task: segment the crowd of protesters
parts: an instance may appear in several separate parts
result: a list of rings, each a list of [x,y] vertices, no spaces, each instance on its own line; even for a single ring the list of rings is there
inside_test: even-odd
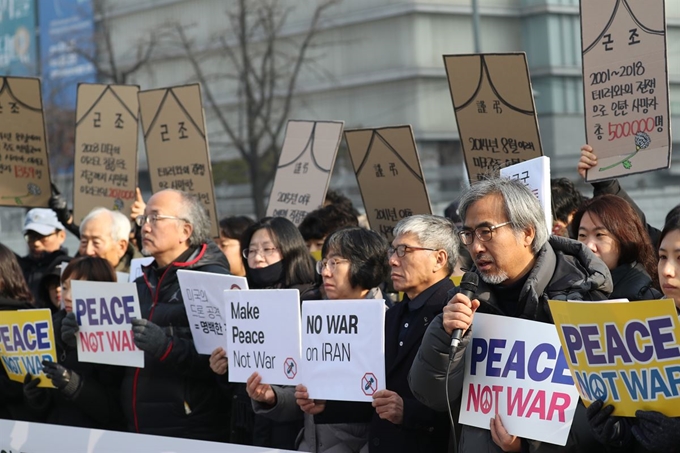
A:
[[[314,452],[600,452],[605,451],[680,452],[680,420],[652,411],[638,411],[635,417],[614,417],[615,407],[597,401],[587,408],[579,402],[565,447],[509,435],[499,416],[491,418],[489,429],[458,425],[457,414],[462,392],[465,353],[471,340],[474,312],[553,323],[547,299],[589,301],[623,298],[633,301],[673,298],[680,302],[680,210],[671,210],[661,231],[647,224],[643,213],[615,180],[595,183],[593,197],[579,193],[569,179],[552,180],[553,235],[536,198],[520,181],[493,178],[473,184],[447,211],[445,216],[415,215],[398,222],[391,243],[367,228],[348,199],[331,191],[324,206],[308,215],[298,227],[284,218],[227,217],[220,222],[220,238],[211,238],[209,218],[198,199],[176,190],[160,190],[144,203],[139,192],[130,217],[102,208],[93,210],[76,226],[62,197],[53,196],[49,209],[35,208],[27,213],[23,229],[29,252],[21,258],[0,244],[0,310],[52,309],[58,362],[43,361],[43,371],[55,388],[38,387],[39,377],[27,374],[23,383],[9,380],[3,369],[0,375],[0,418]],[[295,387],[269,385],[255,372],[245,384],[230,383],[227,351],[218,347],[210,356],[196,353],[176,273],[180,269],[245,276],[251,289],[298,288],[301,300],[385,299],[385,389],[375,393],[372,403],[313,400],[303,383]],[[132,320],[135,345],[145,353],[145,368],[130,368],[79,362],[76,351],[77,321],[72,309],[71,281],[117,281],[117,272],[129,272],[131,258],[145,255],[154,259],[136,280],[142,318]],[[469,297],[452,284],[451,276],[473,272],[481,279],[474,297]],[[598,162],[593,149],[584,145],[578,167],[581,176]],[[79,236],[79,249],[73,258],[62,248],[67,232]],[[451,334],[458,329],[464,334],[450,356]]]

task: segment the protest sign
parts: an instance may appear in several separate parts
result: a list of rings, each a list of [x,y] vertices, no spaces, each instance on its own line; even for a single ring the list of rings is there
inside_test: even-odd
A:
[[[344,122],[336,121],[310,121],[290,120],[287,124],[286,132],[266,213],[267,216],[284,217],[299,225],[308,213],[321,207],[324,201],[342,134]]]
[[[300,349],[300,308],[299,291],[295,289],[281,289],[277,290],[224,290],[227,313],[226,319],[227,329],[227,355],[229,362],[229,382],[244,382],[256,371],[262,376],[262,382],[270,384],[293,385],[299,383]]]
[[[602,303],[593,302],[581,303],[558,301],[549,301],[551,311],[567,361],[579,392],[586,406],[598,399],[615,407],[614,415],[633,417],[637,409],[659,411],[670,417],[680,416],[680,397],[678,388],[680,384],[680,327],[673,299],[618,303],[609,301]]]
[[[198,353],[209,355],[217,348],[227,346],[225,337],[227,308],[224,294],[224,290],[248,290],[247,278],[237,276],[196,271],[179,270],[177,274],[189,323],[192,333],[195,348]]]
[[[134,343],[131,321],[132,318],[142,319],[136,285],[132,283],[120,283],[71,280],[71,287],[73,303],[73,309],[80,327],[77,337],[78,361],[97,363],[144,368],[144,352],[138,349]]]
[[[443,55],[461,144],[464,154],[469,180],[473,182],[497,175],[501,168],[543,155],[537,119],[526,57],[524,53],[499,54]]]
[[[386,388],[385,375],[385,338],[384,334],[385,312],[384,300],[370,299],[360,300],[336,300],[304,301],[302,309],[302,376],[300,382],[307,387],[310,398],[347,401],[372,401],[375,392]]]
[[[500,170],[500,176],[502,177],[521,181],[524,185],[528,187],[537,198],[543,210],[544,216],[549,234],[551,234],[553,222],[552,213],[551,183],[550,164],[550,159],[546,156],[539,157],[506,167]]]
[[[586,181],[591,182],[670,167],[672,142],[667,63],[667,45],[664,0],[637,2],[614,0],[582,1],[580,7],[586,140],[598,157],[598,164],[586,173]]]
[[[161,190],[171,188],[193,194],[201,201],[206,209],[211,221],[211,233],[213,237],[219,237],[218,219],[215,201],[212,173],[203,108],[200,85],[194,84],[169,88],[138,92],[141,117],[152,189],[154,193]]]
[[[559,445],[566,444],[578,400],[578,394],[569,371],[553,325],[509,317],[475,313],[473,339],[466,349],[465,362],[465,374],[460,415],[460,423],[489,430],[490,419],[499,414],[506,429],[511,435]]]
[[[34,207],[47,207],[51,192],[51,185],[43,109],[41,97],[40,80],[35,78],[1,77],[0,100],[0,154],[0,205]]]
[[[51,311],[47,309],[32,309],[34,310],[3,311],[0,320],[0,358],[10,380],[23,382],[27,372],[33,376],[40,376],[40,382],[39,387],[46,387],[53,388],[51,380],[46,377],[42,371],[42,360],[56,362],[56,350]]]
[[[129,282],[133,282],[139,277],[143,275],[142,266],[147,266],[154,261],[154,257],[142,257],[140,258],[132,258],[130,265]]]
[[[390,241],[393,239],[393,229],[400,219],[416,214],[432,214],[431,206],[411,126],[403,126],[372,129],[361,129],[344,131],[351,161],[355,172],[365,208],[368,221],[372,229]]]
[[[128,217],[135,199],[137,180],[138,113],[139,108],[137,95],[139,86],[88,84],[80,83],[78,87],[76,120],[73,197],[73,215],[75,224],[80,224],[82,220],[93,208],[102,207],[120,211]]]

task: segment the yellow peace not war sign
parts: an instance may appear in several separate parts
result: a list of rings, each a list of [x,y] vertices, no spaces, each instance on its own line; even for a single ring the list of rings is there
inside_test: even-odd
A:
[[[637,302],[577,302],[549,301],[551,310],[564,352],[575,383],[586,406],[597,399],[614,406],[616,416],[634,416],[636,410],[655,410],[672,417],[680,415],[680,325],[673,300],[656,300]]]

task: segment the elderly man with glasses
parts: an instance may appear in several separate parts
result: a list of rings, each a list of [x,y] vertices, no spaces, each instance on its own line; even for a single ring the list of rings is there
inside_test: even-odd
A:
[[[453,294],[442,315],[437,317],[428,328],[409,376],[411,388],[419,400],[437,410],[447,410],[445,385],[448,385],[450,402],[454,402],[461,397],[464,372],[465,351],[471,340],[471,326],[475,311],[551,323],[548,299],[569,300],[603,300],[612,290],[611,277],[606,265],[581,243],[557,236],[549,236],[543,212],[536,198],[526,186],[518,181],[496,178],[475,183],[461,198],[459,210],[463,225],[458,234],[462,243],[466,245],[475,263],[474,271],[481,280],[472,300],[462,293]],[[463,425],[459,453],[477,452],[526,451],[545,453],[602,451],[588,428],[584,406],[579,403],[567,445],[561,446],[525,440],[509,434],[498,416],[491,419],[490,430]],[[453,352],[453,364],[448,360],[452,333],[456,328],[463,331],[462,340]],[[451,370],[448,382],[444,382],[450,364]]]
[[[209,357],[196,353],[177,276],[177,270],[182,269],[224,274],[229,273],[229,265],[224,255],[210,236],[210,222],[202,203],[190,194],[174,190],[163,190],[152,196],[145,208],[144,214],[137,217],[136,222],[141,229],[143,253],[155,258],[151,264],[143,268],[143,275],[136,279],[142,318],[133,320],[134,341],[136,346],[145,352],[145,368],[128,368],[123,381],[122,403],[129,429],[139,433],[224,442],[229,436],[223,422],[229,417],[229,404],[218,387],[209,365]]]
[[[71,260],[67,252],[62,246],[65,240],[65,227],[58,221],[56,214],[50,209],[37,208],[29,210],[25,218],[23,231],[28,247],[28,254],[23,257],[17,257],[27,283],[38,305],[42,307],[49,307],[49,300],[42,300],[40,288],[42,279],[59,263]]]

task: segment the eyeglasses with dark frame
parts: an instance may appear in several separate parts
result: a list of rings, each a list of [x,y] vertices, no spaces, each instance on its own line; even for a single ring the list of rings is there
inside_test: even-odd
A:
[[[395,247],[390,247],[388,250],[388,257],[390,257],[396,252],[397,256],[401,258],[404,257],[407,252],[418,251],[436,251],[437,249],[428,248],[412,246],[404,244],[401,244]]]
[[[316,270],[319,275],[321,275],[325,267],[327,267],[331,273],[335,272],[336,266],[339,264],[346,262],[351,262],[347,259],[337,258],[330,258],[332,259],[321,260],[316,263]]]
[[[465,245],[471,245],[474,239],[473,234],[482,242],[487,242],[491,240],[493,236],[493,232],[497,229],[512,223],[508,221],[497,225],[487,226],[480,226],[472,230],[462,230],[457,233],[461,241]]]
[[[253,248],[243,249],[242,256],[247,260],[251,254],[254,258],[258,254],[264,257],[268,257],[272,255],[272,254],[279,249],[275,247],[270,247],[266,248],[260,248],[262,249]]]
[[[174,216],[165,215],[157,214],[151,214],[147,215],[140,215],[135,218],[135,222],[137,226],[142,227],[147,223],[150,223],[153,227],[158,222],[156,221],[169,219],[174,220],[180,220],[188,223],[190,222],[186,219]]]

